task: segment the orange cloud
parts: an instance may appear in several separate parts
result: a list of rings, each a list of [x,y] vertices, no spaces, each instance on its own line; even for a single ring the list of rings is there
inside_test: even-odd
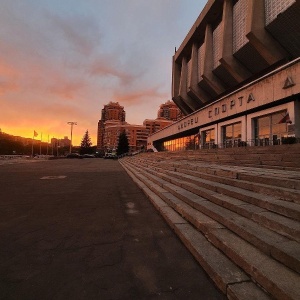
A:
[[[79,82],[79,81],[72,82],[68,80],[64,80],[66,81],[56,82],[54,83],[48,88],[49,92],[54,94],[60,97],[68,99],[74,99],[79,91],[87,85],[83,82]]]
[[[18,73],[16,69],[12,66],[8,64],[3,61],[0,60],[0,76],[2,76],[15,77],[17,74]]]
[[[2,81],[0,77],[0,95],[2,95],[10,91],[18,90],[17,89],[17,85],[14,83],[9,82],[5,81]]]
[[[146,101],[148,101],[144,99],[148,99],[150,98],[154,99],[160,98],[165,99],[169,98],[167,93],[162,93],[157,90],[159,89],[154,87],[152,88],[125,93],[123,90],[123,93],[119,92],[120,91],[115,92],[114,96],[114,100],[117,101],[127,104],[135,104],[138,102],[142,102],[142,100]]]
[[[12,66],[2,61],[0,61],[0,95],[2,95],[9,91],[12,91],[17,89],[17,85],[16,81],[18,76],[18,71]]]

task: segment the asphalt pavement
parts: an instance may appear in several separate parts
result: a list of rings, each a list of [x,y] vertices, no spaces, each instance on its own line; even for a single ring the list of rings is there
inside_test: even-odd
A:
[[[225,299],[192,256],[138,187],[133,182],[123,169],[117,160],[91,159],[63,159],[50,161],[37,161],[30,163],[0,165],[0,299],[160,299]]]

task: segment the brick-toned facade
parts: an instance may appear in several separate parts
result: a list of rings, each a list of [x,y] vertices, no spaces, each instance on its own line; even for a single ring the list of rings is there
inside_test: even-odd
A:
[[[183,115],[181,111],[176,104],[172,101],[169,100],[162,104],[161,104],[157,113],[157,118],[155,119],[145,119],[143,123],[144,127],[145,125],[149,134],[150,135],[172,124],[173,122],[178,120],[183,117]]]
[[[128,139],[130,151],[132,152],[146,148],[148,133],[146,126],[141,125],[123,124],[119,123],[119,124],[111,122],[107,122],[105,130],[104,139],[104,149],[116,149],[118,145],[118,139],[121,132],[125,131]]]
[[[149,135],[150,135],[164,128],[173,123],[173,121],[162,118],[158,118],[156,119],[148,119],[144,120],[143,124],[146,128]]]
[[[108,102],[110,103],[106,105],[105,104],[103,110],[102,108],[101,118],[98,123],[97,145],[97,150],[103,150],[105,147],[104,141],[105,127],[105,123],[109,121],[114,122],[118,124],[123,124],[125,121],[126,114],[123,106],[122,106],[117,102]]]
[[[125,116],[126,114],[123,106],[122,106],[117,102],[109,102],[102,110],[101,119],[98,123],[98,132],[97,149],[100,151],[112,150],[117,148],[119,135],[124,129],[128,138],[129,143],[130,151],[136,151],[141,149],[145,147],[147,142],[148,132],[145,125],[132,125],[125,122]]]
[[[172,101],[169,100],[163,104],[161,104],[157,114],[157,118],[163,118],[167,120],[178,121],[183,115],[181,111],[176,104]]]

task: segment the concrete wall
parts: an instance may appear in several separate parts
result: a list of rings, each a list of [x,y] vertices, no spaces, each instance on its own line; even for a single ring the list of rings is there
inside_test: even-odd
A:
[[[270,5],[265,9],[265,0],[209,0],[177,51],[173,57],[172,98],[185,115],[189,114],[214,101],[223,94],[249,80],[278,67],[300,55],[300,42],[298,33],[300,25],[300,18],[295,17],[300,13],[300,2],[289,0],[289,5],[285,6],[277,17],[269,20],[266,26],[267,15],[279,5]],[[238,48],[233,47],[238,44]],[[280,0],[271,0],[275,2]]]
[[[208,128],[215,127],[219,133],[220,127],[233,122],[242,120],[242,140],[252,139],[253,135],[251,131],[251,120],[255,117],[284,109],[288,111],[298,137],[300,137],[300,116],[299,112],[300,108],[299,100],[300,94],[300,58],[293,61],[250,83],[189,115],[179,121],[152,135],[148,139],[148,144],[164,139],[172,139],[172,137],[180,135],[184,136],[187,131],[200,129],[202,131]],[[220,142],[221,137],[218,132],[218,142]]]

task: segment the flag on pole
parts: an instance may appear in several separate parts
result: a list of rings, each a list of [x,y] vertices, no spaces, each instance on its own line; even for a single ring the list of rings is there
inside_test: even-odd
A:
[[[41,148],[42,144],[42,139],[43,133],[41,133],[40,147],[40,156],[42,153],[42,146]]]
[[[278,124],[285,123],[287,123],[291,124],[292,122],[290,118],[288,111],[285,116],[280,120]]]
[[[32,156],[33,158],[34,149],[34,145],[33,147],[34,142],[34,138],[39,135],[38,134],[35,130],[34,130],[32,142]]]

